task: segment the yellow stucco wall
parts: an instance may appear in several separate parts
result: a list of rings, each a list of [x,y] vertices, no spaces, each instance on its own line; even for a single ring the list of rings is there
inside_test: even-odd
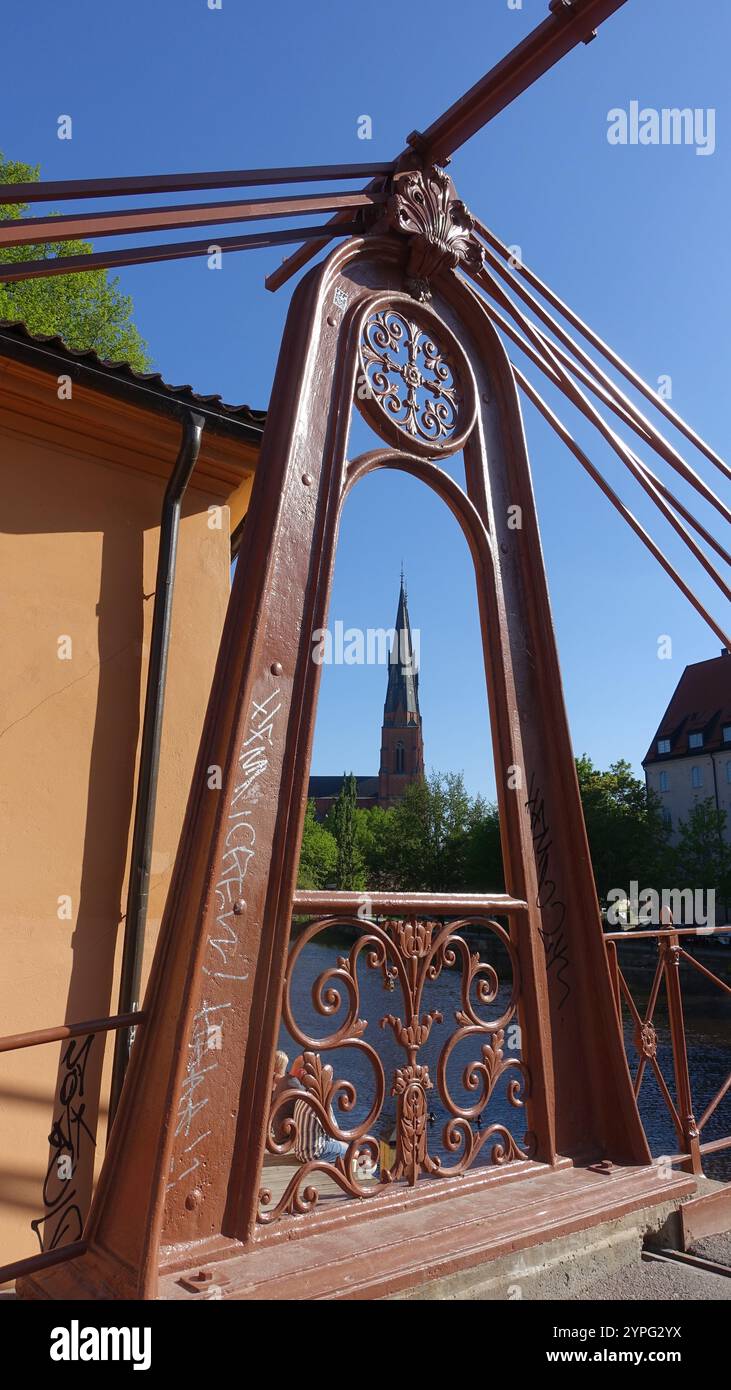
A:
[[[179,425],[148,412],[75,387],[72,401],[59,401],[54,377],[0,360],[0,492],[2,499],[0,622],[0,1036],[116,1013],[128,863],[154,593],[161,503],[179,441]],[[87,1128],[96,1134],[96,1167],[102,1152],[113,1034],[98,1034],[86,1055],[82,1039],[0,1055],[0,1264],[37,1252],[40,1243],[30,1224],[37,1219],[47,1245],[72,1239],[88,1200],[95,1149]],[[208,432],[182,507],[145,957],[146,975],[169,883],[229,592],[229,498],[238,519],[244,509],[256,457],[251,448]],[[64,1180],[57,1171],[71,1134],[74,1176]]]

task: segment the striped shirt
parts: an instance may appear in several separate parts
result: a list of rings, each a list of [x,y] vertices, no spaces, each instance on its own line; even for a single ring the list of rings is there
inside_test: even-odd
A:
[[[328,1136],[312,1106],[306,1101],[302,1099],[295,1100],[293,1116],[296,1127],[295,1155],[299,1162],[304,1163],[315,1161],[320,1157],[328,1141]]]

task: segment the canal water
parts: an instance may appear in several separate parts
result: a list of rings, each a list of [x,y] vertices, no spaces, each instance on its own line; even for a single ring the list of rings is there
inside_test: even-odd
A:
[[[343,1129],[353,1127],[367,1116],[376,1092],[375,1070],[364,1049],[351,1045],[328,1049],[319,1047],[316,1040],[334,1032],[348,1016],[348,993],[340,982],[340,1007],[324,1018],[312,1001],[313,986],[351,947],[356,935],[344,928],[339,936],[320,937],[303,950],[292,976],[291,999],[295,1022],[310,1044],[292,1036],[282,1022],[279,1045],[291,1058],[308,1046],[319,1052],[324,1063],[332,1066],[335,1078],[353,1083],[357,1095],[351,1110],[344,1111],[335,1106],[335,1118]],[[689,1064],[695,1115],[698,1121],[731,1069],[731,999],[685,963],[681,968]],[[360,994],[357,1017],[368,1023],[360,1038],[378,1053],[386,1076],[386,1095],[381,1115],[370,1131],[382,1140],[392,1137],[396,1116],[396,1098],[390,1094],[397,1068],[404,1066],[407,1057],[387,1019],[389,1014],[406,1022],[401,985],[388,989],[381,970],[369,968],[365,952],[361,954],[357,971]],[[433,1086],[429,1093],[428,1149],[446,1168],[460,1160],[461,1150],[449,1152],[443,1144],[443,1130],[451,1115],[437,1089],[437,1061],[446,1041],[460,1026],[454,1015],[464,1007],[460,963],[425,984],[420,1013],[438,1012],[417,1060],[428,1067]],[[680,1145],[660,1090],[648,1063],[639,1098],[640,1112],[653,1156],[678,1153]],[[481,1046],[493,1036],[484,1034],[463,1039],[453,1050],[446,1073],[449,1089],[456,1106],[473,1107],[483,1092],[479,1073],[475,1090],[465,1084],[469,1064],[481,1061]],[[513,1065],[500,1077],[475,1129],[481,1138],[491,1124],[506,1125],[518,1145],[522,1144],[527,1125],[527,1110],[508,1103],[508,1081],[521,1075]],[[657,957],[653,944],[636,941],[620,945],[620,965],[642,1016]],[[475,1009],[484,1021],[497,1020],[508,1007],[511,985],[510,961],[504,945],[491,934],[487,945],[476,932],[467,943],[497,970],[500,986],[495,1002]],[[654,1016],[658,1063],[675,1100],[675,1085],[665,996],[662,988]],[[731,975],[731,949],[695,942],[696,958],[726,982]],[[731,1133],[731,1094],[727,1095],[702,1131],[704,1142]],[[504,1030],[503,1061],[521,1061],[521,1040],[516,1018]],[[708,1176],[731,1180],[731,1152],[706,1157],[703,1167]],[[625,1038],[633,1077],[638,1060],[633,1045],[633,1026],[626,1015]],[[474,1165],[489,1162],[498,1135],[486,1142]],[[331,989],[338,981],[326,981]]]

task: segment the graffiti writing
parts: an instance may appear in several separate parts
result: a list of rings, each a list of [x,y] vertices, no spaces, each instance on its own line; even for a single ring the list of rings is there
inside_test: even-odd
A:
[[[207,978],[206,995],[193,1019],[176,1119],[176,1142],[171,1162],[169,1188],[192,1175],[203,1163],[204,1150],[200,1148],[212,1132],[208,1116],[210,1075],[218,1068],[225,1043],[227,1011],[232,1008],[231,983],[246,981],[248,974],[242,967],[242,934],[246,921],[245,887],[256,856],[256,810],[260,797],[260,780],[270,766],[276,716],[281,708],[278,689],[262,701],[253,700],[237,762],[237,775],[228,810],[219,875],[214,889],[215,913],[213,927],[207,938],[208,951],[203,970]]]
[[[548,972],[554,971],[556,979],[563,991],[557,1005],[561,1010],[572,991],[567,976],[570,966],[564,925],[566,916],[566,904],[558,897],[556,881],[550,877],[551,869],[550,853],[552,846],[551,831],[547,820],[545,802],[541,789],[535,787],[535,774],[531,774],[527,806],[530,816],[531,830],[538,875],[538,888],[536,904],[542,913],[542,925],[540,932],[544,947]]]
[[[96,1035],[92,1034],[81,1041],[72,1038],[62,1055],[62,1073],[59,1091],[59,1112],[56,1116],[48,1139],[52,1152],[43,1186],[44,1213],[30,1222],[39,1240],[41,1250],[48,1251],[81,1238],[85,1216],[78,1190],[77,1171],[85,1135],[95,1148],[95,1134],[85,1120],[84,1084],[91,1048]]]

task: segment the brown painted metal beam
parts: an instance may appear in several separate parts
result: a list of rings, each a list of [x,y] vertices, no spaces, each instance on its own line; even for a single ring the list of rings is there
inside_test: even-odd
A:
[[[227,171],[138,176],[81,180],[39,181],[0,186],[2,204],[11,204],[102,197],[123,197],[241,187],[253,187],[281,184],[363,178],[389,174],[393,168],[391,161],[362,163],[280,167]]]
[[[413,132],[407,145],[429,162],[446,162],[452,153],[578,44],[590,40],[596,27],[625,4],[627,0],[550,0],[551,15],[422,133]],[[7,185],[1,196],[7,204],[99,197],[135,196],[157,192],[171,193],[196,189],[253,186],[387,175],[394,169],[394,162],[344,165],[300,166],[194,174],[156,175],[126,178],[37,182]],[[0,226],[0,245],[42,244],[49,241],[211,223],[207,213],[222,212],[220,204],[210,208],[157,209],[60,219],[54,228],[51,218]],[[318,210],[338,209],[335,221],[317,236],[301,234],[307,243],[266,280],[267,288],[276,289],[342,230],[340,223],[348,208],[373,201],[370,187],[361,194],[362,203],[332,202],[318,206]],[[44,262],[26,273],[2,272],[0,282],[114,266],[128,265],[198,254],[196,249],[163,255],[126,257],[112,260],[86,258],[82,265],[59,268]],[[234,204],[217,222],[271,215],[264,204],[264,211],[239,213]],[[278,209],[291,215],[302,209]],[[242,244],[227,249],[245,249]]]
[[[598,27],[625,4],[627,0],[550,0],[550,16],[502,59],[422,133],[409,137],[409,142],[430,162],[442,164],[475,134],[579,44],[589,42]]]
[[[211,237],[201,240],[144,247],[140,246],[96,253],[12,263],[0,263],[0,283],[8,283],[43,277],[86,272],[99,269],[152,263],[208,255],[214,247],[226,252],[255,249],[298,241],[302,238],[319,237],[322,230],[320,226],[302,228],[283,229],[222,238]],[[349,222],[338,229],[338,235],[349,236],[358,231],[357,225]]]
[[[283,261],[278,268],[265,278],[265,288],[273,292],[282,287],[298,270],[302,268],[322,250],[328,246],[333,238],[341,234],[338,225],[343,214],[336,214],[327,225],[323,235],[319,239],[303,245]]]
[[[406,154],[413,150],[426,163],[445,163],[455,151],[575,47],[593,37],[595,29],[625,4],[627,0],[550,0],[551,15],[492,68],[471,88],[423,132],[413,132],[408,138]],[[283,262],[265,281],[266,288],[275,291],[327,246],[332,236],[337,235],[337,216],[331,220],[321,240],[301,247]]]
[[[218,203],[178,205],[174,207],[152,208],[31,218],[0,220],[0,248],[29,244],[38,245],[63,241],[209,225],[302,215],[376,205],[385,201],[385,194],[351,191]]]

